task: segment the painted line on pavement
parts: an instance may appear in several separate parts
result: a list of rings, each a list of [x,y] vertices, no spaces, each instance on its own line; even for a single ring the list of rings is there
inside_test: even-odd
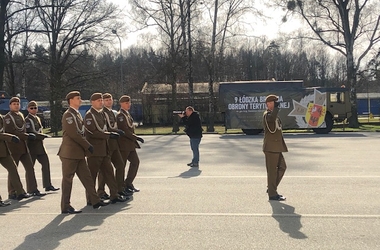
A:
[[[74,215],[77,216],[90,216],[94,215],[101,216],[106,215],[110,216],[111,215],[144,216],[191,216],[214,217],[289,217],[302,218],[300,217],[309,218],[342,218],[365,219],[380,219],[380,214],[358,215],[360,214],[274,214],[252,213],[130,213],[126,212],[108,213],[92,213],[83,212],[83,213]],[[3,213],[3,215],[11,216],[24,215],[22,216],[29,215],[57,215],[57,213],[18,213],[11,212],[7,213]],[[75,216],[73,215],[61,215],[64,216]]]

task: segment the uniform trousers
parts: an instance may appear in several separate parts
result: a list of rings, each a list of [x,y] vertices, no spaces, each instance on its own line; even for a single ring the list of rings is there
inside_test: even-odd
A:
[[[280,152],[271,152],[265,151],[264,153],[265,155],[267,174],[268,195],[270,197],[278,195],[277,190],[277,188],[283,177],[287,167],[286,164],[285,160],[282,153]]]
[[[91,204],[94,205],[100,201],[95,189],[91,174],[88,167],[85,159],[72,159],[60,157],[62,164],[62,184],[61,188],[62,192],[61,203],[61,210],[64,211],[68,210],[71,206],[70,201],[72,189],[72,184],[74,175],[76,174],[81,182],[85,188],[87,194],[90,199]]]
[[[87,158],[88,165],[92,178],[93,184],[95,185],[97,177],[98,177],[98,173],[101,172],[104,178],[106,183],[110,190],[110,199],[114,199],[118,197],[118,191],[112,165],[110,156],[92,156]]]
[[[117,189],[119,193],[123,191],[125,187],[124,183],[125,169],[125,165],[121,154],[119,150],[120,149],[118,149],[110,151],[111,161],[115,170],[115,177],[117,185]],[[101,171],[100,170],[98,177],[98,188],[97,192],[99,196],[101,196],[105,194],[105,183],[106,185],[105,179]]]
[[[37,188],[37,184],[33,165],[30,154],[29,153],[19,154],[15,153],[17,154],[12,154],[12,156],[15,162],[16,166],[18,166],[20,160],[24,167],[25,171],[25,176],[27,187],[27,191],[28,193],[32,193],[38,190]],[[15,188],[10,181],[10,179],[8,176],[8,190],[10,195],[14,194],[15,190]]]
[[[124,163],[124,165],[126,165],[128,160],[130,162],[129,169],[127,174],[127,178],[125,180],[125,185],[128,186],[132,185],[133,182],[137,174],[139,166],[140,161],[138,156],[136,150],[132,150],[134,151],[121,151],[121,153]]]
[[[41,154],[35,155],[37,154],[31,154],[31,157],[33,165],[35,165],[36,160],[41,164],[42,178],[43,182],[43,186],[44,188],[48,187],[52,185],[51,182],[50,168],[50,164],[49,159],[47,154]]]
[[[17,167],[11,155],[8,155],[8,156],[0,158],[0,164],[4,166],[3,167],[7,169],[8,173],[8,180],[11,184],[14,189],[18,195],[25,193],[25,189],[24,191],[20,178],[20,177],[17,170]],[[9,193],[12,194],[14,193]]]

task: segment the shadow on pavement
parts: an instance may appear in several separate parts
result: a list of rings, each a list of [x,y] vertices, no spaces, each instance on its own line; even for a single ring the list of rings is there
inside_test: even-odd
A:
[[[46,249],[55,249],[60,247],[60,241],[80,233],[88,233],[96,230],[104,221],[107,217],[112,215],[118,211],[125,210],[114,204],[108,206],[100,209],[102,211],[94,210],[90,207],[86,207],[82,209],[84,213],[72,215],[57,215],[52,221],[39,231],[28,235],[20,245],[15,248],[15,250]],[[96,249],[96,246],[88,246],[89,248]],[[86,227],[95,227],[88,229],[83,229]],[[93,213],[85,213],[90,211]]]
[[[3,206],[0,210],[0,215],[10,212],[14,210],[16,211],[22,208],[24,208],[28,207],[28,203],[42,199],[43,201],[45,196],[43,197],[32,197],[24,199],[20,201],[14,200],[10,200],[8,199],[4,201],[10,201],[11,203],[11,205],[4,207]]]
[[[272,217],[275,219],[279,222],[279,227],[282,231],[286,233],[291,237],[297,239],[304,239],[309,238],[299,230],[302,228],[301,219],[301,215],[295,213],[295,208],[291,206],[281,202],[275,201],[269,201],[269,202],[272,207],[272,212],[273,210]]]
[[[187,170],[188,171],[183,172],[177,176],[171,177],[168,178],[178,178],[176,177],[185,178],[190,178],[199,176],[202,172],[203,171],[198,169],[200,168],[191,168]]]

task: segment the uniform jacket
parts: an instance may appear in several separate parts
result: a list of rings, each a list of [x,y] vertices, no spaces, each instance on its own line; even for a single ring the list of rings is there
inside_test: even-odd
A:
[[[85,115],[85,130],[86,139],[92,144],[94,148],[94,153],[90,156],[107,156],[109,153],[108,141],[109,137],[109,133],[107,129],[106,120],[103,111],[99,112],[92,107]]]
[[[79,112],[74,109],[75,108],[70,107],[63,115],[62,120],[62,128],[63,132],[61,145],[59,149],[58,154],[60,157],[72,159],[84,159],[87,151],[89,154],[88,149],[91,145],[85,138],[83,120]]]
[[[136,140],[137,138],[138,137],[134,134],[134,130],[133,119],[129,112],[121,108],[117,115],[116,120],[117,118],[117,125],[119,129],[124,131],[125,135],[124,135],[119,138],[119,147],[120,151],[134,151],[136,147],[137,148],[141,148],[140,147]]]
[[[28,135],[26,132],[26,127],[24,117],[22,113],[21,112],[17,112],[9,111],[4,117],[5,126],[4,127],[5,132],[8,133],[15,135],[19,137],[20,141],[19,143],[15,143],[11,142],[8,144],[10,150],[12,154],[19,154],[21,155],[29,152],[29,150],[27,146]]]
[[[13,135],[4,132],[4,121],[2,116],[0,114],[0,158],[6,157],[7,156],[11,154],[9,149],[8,144],[7,142],[11,142],[12,136]]]
[[[104,107],[103,110],[106,120],[107,127],[109,132],[117,132],[118,130],[116,118],[116,116],[112,110],[107,108],[108,107]],[[112,139],[111,139],[108,141],[109,145],[109,150],[112,151],[117,150],[119,149],[118,140]]]
[[[27,144],[30,151],[30,154],[39,155],[46,154],[46,151],[44,146],[43,141],[46,137],[42,132],[42,124],[39,117],[31,114],[28,114],[25,119],[26,127],[26,132],[28,133],[32,133],[36,135],[36,140],[31,141],[30,139],[27,143]]]
[[[182,119],[182,120],[185,125],[185,131],[187,135],[191,138],[201,138],[202,136],[202,129],[200,117],[198,113],[199,112],[193,111],[191,115],[189,117],[185,116]]]
[[[282,129],[281,122],[278,116],[279,109],[276,106],[273,111],[267,110],[264,112],[263,116],[264,138],[263,147],[263,151],[272,152],[287,152],[288,150],[282,135]]]

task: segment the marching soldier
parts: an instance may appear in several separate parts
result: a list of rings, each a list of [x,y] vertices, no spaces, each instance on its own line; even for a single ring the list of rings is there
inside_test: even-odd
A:
[[[27,144],[27,140],[35,140],[36,136],[31,133],[26,133],[26,129],[25,122],[23,114],[19,112],[20,108],[20,99],[17,97],[12,97],[9,102],[10,112],[7,113],[4,118],[5,124],[4,128],[5,132],[15,135],[20,139],[20,143],[10,142],[8,147],[17,166],[20,160],[21,161],[25,169],[26,174],[27,192],[34,196],[43,196],[47,194],[41,193],[37,188],[37,184],[33,165]],[[9,198],[16,199],[15,188],[9,178],[8,179]]]
[[[17,136],[9,134],[4,132],[3,123],[3,118],[0,114],[0,163],[6,168],[8,172],[9,180],[16,191],[16,199],[19,200],[30,197],[25,191],[21,182],[20,177],[17,170],[17,167],[11,155],[7,142],[11,142],[18,143],[21,141]],[[0,206],[6,206],[10,204],[10,202],[3,202],[0,195]]]
[[[37,160],[41,164],[42,168],[42,172],[43,186],[45,189],[45,191],[56,191],[60,189],[54,187],[51,182],[50,167],[49,159],[44,146],[43,140],[48,137],[47,135],[42,133],[42,124],[40,118],[36,115],[38,111],[38,107],[36,101],[30,101],[28,104],[28,110],[29,114],[25,118],[26,125],[26,129],[27,133],[31,133],[36,136],[36,140],[32,140],[28,141],[28,146],[32,160],[33,166]]]
[[[119,195],[117,186],[109,153],[109,143],[108,139],[115,140],[119,137],[119,134],[114,132],[108,132],[105,116],[102,110],[103,108],[103,99],[101,93],[94,93],[90,99],[92,105],[85,115],[85,125],[86,133],[85,131],[86,138],[94,147],[94,153],[87,158],[88,165],[90,170],[94,185],[98,176],[99,171],[101,172],[107,185],[110,190],[110,197],[111,203],[122,202],[127,200]],[[119,194],[123,196],[123,193]]]
[[[126,193],[125,190],[124,180],[125,172],[125,165],[119,149],[118,140],[108,140],[109,148],[109,152],[111,159],[111,161],[115,169],[115,178],[117,183],[117,187],[119,194],[124,193],[124,195],[130,195],[134,193]],[[111,94],[105,93],[103,96],[103,112],[105,116],[106,120],[107,127],[109,132],[116,132],[122,135],[125,133],[117,127],[116,116],[112,109],[113,102],[113,98]],[[105,191],[105,181],[103,176],[101,172],[99,172],[98,179],[98,195],[102,198],[106,199],[108,195]]]
[[[66,99],[70,107],[66,111],[63,115],[62,120],[62,127],[63,133],[62,142],[58,154],[62,163],[62,189],[61,208],[62,214],[74,214],[83,212],[81,210],[76,210],[71,206],[70,201],[73,177],[76,174],[85,188],[91,203],[95,209],[109,204],[101,201],[96,192],[92,178],[88,167],[85,158],[86,153],[94,153],[94,147],[85,139],[83,120],[78,110],[81,104],[80,92],[76,91],[72,91],[66,95]]]
[[[126,192],[137,192],[141,191],[138,188],[134,187],[133,182],[137,174],[139,166],[140,161],[135,148],[140,148],[140,147],[137,141],[144,143],[143,139],[134,134],[134,130],[133,119],[129,112],[131,105],[131,99],[128,95],[124,95],[118,100],[121,108],[117,115],[117,127],[122,130],[125,134],[119,137],[119,145],[120,151],[122,155],[125,166],[128,160],[130,164],[127,176],[125,180]]]
[[[267,173],[267,191],[269,196],[269,200],[283,201],[287,198],[277,193],[277,188],[283,177],[287,167],[282,152],[286,152],[288,151],[287,147],[283,138],[281,122],[278,116],[279,108],[278,97],[274,95],[267,95],[266,100],[267,109],[263,115],[264,138],[263,145],[263,149],[265,156],[266,165]]]

